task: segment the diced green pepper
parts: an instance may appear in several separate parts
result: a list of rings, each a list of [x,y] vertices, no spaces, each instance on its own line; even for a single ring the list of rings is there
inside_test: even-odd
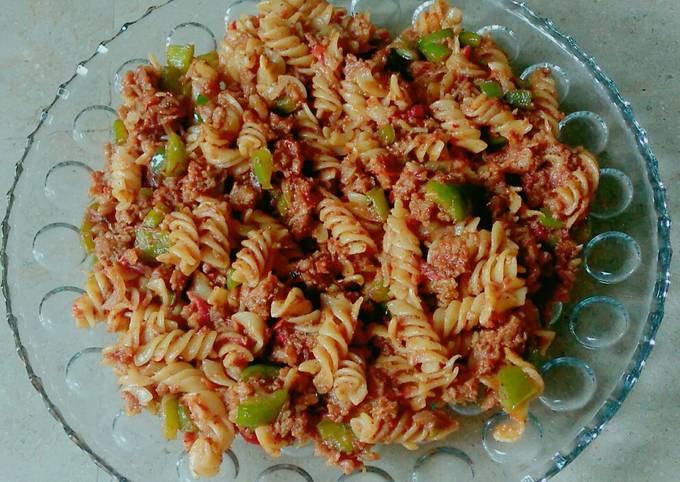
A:
[[[166,252],[170,246],[170,242],[168,233],[163,232],[147,227],[141,227],[136,230],[135,247],[139,249],[142,260],[146,262],[154,262],[158,256]]]
[[[407,47],[397,47],[393,49],[400,57],[407,61],[412,61],[417,59],[418,57],[417,51]]]
[[[198,112],[194,112],[193,119],[194,119],[194,123],[198,125],[203,123],[204,122],[202,117],[201,116]]]
[[[167,440],[172,440],[176,438],[177,431],[180,426],[180,422],[178,410],[178,399],[176,395],[170,394],[163,396],[161,403],[161,416],[163,420],[164,430],[164,435]]]
[[[288,201],[284,192],[280,191],[272,192],[272,196],[275,202],[276,209],[281,217],[285,217],[288,212]]]
[[[461,187],[453,184],[446,184],[434,181],[429,181],[426,186],[426,192],[428,196],[448,213],[455,221],[462,221],[467,217],[470,211],[470,204]]]
[[[189,411],[187,407],[180,404],[178,408],[179,426],[181,431],[186,433],[195,431],[195,427],[191,419]]]
[[[114,140],[116,144],[123,144],[127,141],[128,137],[128,132],[122,120],[117,118],[113,123],[113,128]]]
[[[552,229],[560,229],[564,227],[564,223],[558,219],[554,218],[551,212],[548,208],[543,208],[541,214],[538,219],[540,224],[547,228]]]
[[[390,49],[387,56],[386,63],[386,69],[390,71],[396,72],[400,72],[408,79],[408,65],[411,62],[398,53],[396,49]]]
[[[476,33],[468,31],[464,31],[459,34],[459,40],[462,45],[467,46],[474,47],[478,47],[481,43],[481,36]]]
[[[153,228],[157,227],[162,221],[165,215],[160,209],[152,208],[147,214],[142,222],[142,226],[146,227]]]
[[[435,43],[430,43],[424,45],[419,48],[420,52],[424,55],[427,60],[431,62],[440,62],[446,58],[451,54],[451,50],[446,46],[441,44]]]
[[[174,177],[182,175],[186,170],[187,165],[186,158],[186,151],[184,143],[179,135],[171,133],[166,144],[166,163],[164,173],[167,177]]]
[[[322,419],[317,425],[317,430],[322,440],[341,452],[348,454],[354,452],[353,442],[354,440],[354,434],[352,430],[348,425],[337,423],[327,419]]]
[[[284,389],[280,389],[270,394],[258,395],[250,398],[246,400],[239,405],[236,419],[236,423],[240,426],[248,428],[256,428],[260,426],[266,425],[274,421],[289,398],[288,390]]]
[[[277,377],[280,369],[278,366],[263,364],[254,364],[247,367],[241,372],[240,376],[240,380],[246,380],[250,378],[258,378],[273,379]]]
[[[531,106],[533,97],[531,91],[523,89],[517,90],[512,90],[506,93],[505,99],[508,104],[513,107],[524,108],[528,108]]]
[[[488,146],[486,151],[493,152],[498,151],[507,145],[509,141],[506,137],[498,135],[499,136],[494,136],[490,137],[485,140]]]
[[[93,226],[89,219],[87,214],[83,219],[80,231],[81,242],[87,254],[91,254],[95,249],[95,245],[92,232],[92,228]]]
[[[379,128],[377,135],[380,141],[383,146],[387,146],[393,144],[396,139],[396,133],[394,128],[392,124],[386,124]]]
[[[494,81],[483,81],[480,85],[480,90],[490,98],[498,98],[503,97],[503,91],[501,86],[498,82]]]
[[[273,171],[273,159],[270,151],[266,148],[262,148],[253,152],[251,156],[251,167],[262,189],[268,190],[272,188],[271,179]]]
[[[497,379],[500,386],[499,393],[499,398],[501,405],[506,412],[511,412],[517,409],[519,406],[537,396],[540,393],[538,388],[519,367],[509,365],[504,367],[498,372]]]
[[[208,97],[202,94],[198,94],[196,98],[195,103],[198,106],[202,106],[208,103],[210,100]]]
[[[370,299],[376,303],[385,303],[390,300],[389,287],[383,285],[382,278],[375,278],[367,287],[367,294]]]
[[[180,74],[185,74],[188,72],[194,53],[194,46],[190,44],[188,45],[169,44],[167,48],[166,57],[166,64],[176,69],[182,73]]]
[[[384,190],[378,187],[369,190],[366,195],[370,201],[373,212],[384,222],[387,220],[389,213],[389,206]]]
[[[430,44],[434,44],[443,41],[444,39],[453,37],[454,33],[451,28],[446,28],[440,30],[421,37],[417,41],[417,45],[418,49],[422,52],[421,47]]]
[[[294,99],[286,95],[284,95],[276,100],[274,109],[277,114],[282,115],[288,115],[294,112],[297,108],[297,104]]]
[[[183,74],[180,70],[172,66],[164,66],[161,71],[160,84],[162,90],[179,95],[183,94],[184,88],[181,78]]]
[[[163,146],[158,148],[158,149],[152,158],[150,162],[150,166],[151,170],[154,175],[159,176],[163,174],[165,170],[166,162],[166,148]]]
[[[233,275],[235,271],[234,269],[231,269],[228,273],[227,277],[226,286],[229,290],[233,289],[240,285],[242,283],[233,279]]]
[[[219,56],[217,52],[213,50],[207,53],[197,56],[198,59],[203,60],[209,64],[213,68],[217,69],[219,65]]]

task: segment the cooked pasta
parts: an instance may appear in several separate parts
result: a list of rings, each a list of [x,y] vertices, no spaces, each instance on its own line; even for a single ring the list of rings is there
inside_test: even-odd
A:
[[[483,409],[503,408],[511,418],[493,434],[501,441],[515,441],[524,431],[530,404],[544,389],[538,369],[527,360],[548,356],[555,333],[543,323],[555,302],[566,302],[579,265],[580,233],[599,182],[599,162],[587,149],[564,146],[555,135],[562,117],[555,82],[547,68],[534,71],[526,84],[517,79],[507,54],[487,35],[479,36],[463,24],[462,11],[436,0],[394,41],[364,13],[350,14],[325,0],[264,0],[256,14],[231,21],[217,51],[194,57],[192,46],[170,45],[166,66],[156,60],[124,75],[114,142],[105,147],[105,170],[93,174],[92,202],[86,211],[81,231],[84,248],[95,257],[83,291],[71,308],[79,328],[103,324],[118,337],[102,354],[117,376],[126,411],[132,416],[145,409],[162,415],[163,433],[172,439],[180,429],[193,476],[214,476],[237,433],[275,458],[285,446],[313,441],[317,452],[348,474],[378,457],[373,444],[400,444],[410,449],[449,436],[459,425],[448,405],[483,402]]]

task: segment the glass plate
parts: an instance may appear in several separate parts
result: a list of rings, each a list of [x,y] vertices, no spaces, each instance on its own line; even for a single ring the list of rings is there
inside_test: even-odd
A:
[[[547,392],[531,406],[530,425],[520,443],[500,444],[488,435],[504,415],[460,408],[461,430],[444,442],[427,445],[412,453],[392,446],[381,449],[382,458],[364,472],[342,477],[305,447],[288,450],[279,460],[268,459],[260,449],[237,439],[223,464],[219,481],[345,481],[520,480],[524,482],[548,479],[573,460],[600,432],[633,387],[654,344],[669,283],[670,223],[656,159],[649,147],[647,137],[614,84],[572,39],[556,30],[551,21],[537,17],[526,5],[507,0],[459,0],[468,30],[489,31],[509,53],[516,71],[524,76],[538,65],[549,65],[558,79],[563,109],[570,114],[561,124],[562,140],[585,145],[601,157],[602,183],[592,214],[592,238],[583,249],[584,267],[569,304],[555,311],[552,323],[558,335],[550,353],[554,358],[542,367]],[[101,145],[110,138],[121,73],[143,62],[149,52],[163,53],[166,43],[196,43],[198,54],[213,49],[223,34],[224,20],[254,10],[254,1],[240,1],[230,5],[216,0],[172,0],[150,9],[138,21],[125,24],[116,36],[100,44],[95,54],[78,65],[74,76],[61,86],[30,137],[9,195],[9,207],[3,223],[3,285],[9,322],[30,379],[70,438],[107,471],[123,480],[150,481],[190,480],[180,441],[162,441],[158,419],[148,414],[135,417],[120,416],[122,406],[111,371],[99,363],[101,348],[112,340],[102,327],[91,331],[77,330],[70,314],[70,304],[81,293],[88,262],[81,247],[77,227],[86,204],[90,170],[103,168]],[[353,0],[349,10],[372,10],[375,22],[400,31],[422,5],[415,2]]]

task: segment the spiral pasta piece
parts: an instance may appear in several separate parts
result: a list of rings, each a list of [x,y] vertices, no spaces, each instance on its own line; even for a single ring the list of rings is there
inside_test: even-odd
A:
[[[158,261],[176,265],[182,272],[186,276],[190,275],[199,266],[201,259],[199,243],[199,234],[191,214],[188,209],[177,212],[173,212],[166,217],[169,219],[168,225],[170,230],[169,238],[171,244],[166,253],[162,254],[157,257]]]
[[[217,332],[208,330],[203,330],[197,331],[193,329],[185,332],[179,329],[175,329],[169,333],[160,335],[155,338],[145,345],[141,347],[134,357],[134,362],[138,367],[152,361],[159,361],[163,360],[171,362],[177,359],[181,359],[187,361],[191,361],[196,359],[201,360],[207,358],[211,352],[217,336]]]
[[[115,146],[111,159],[111,187],[113,196],[118,202],[117,209],[124,209],[132,205],[141,187],[142,178],[141,171],[141,167],[135,163],[135,159],[130,153],[125,145]]]
[[[273,300],[271,307],[271,316],[275,318],[293,317],[307,314],[312,311],[312,304],[305,297],[301,289],[297,287],[294,287],[289,290],[284,300]]]
[[[549,68],[540,68],[532,72],[528,79],[530,83],[533,96],[534,105],[542,122],[541,128],[555,137],[558,132],[558,124],[564,118],[564,114],[559,109],[558,95],[555,81]]]
[[[310,66],[314,57],[310,54],[308,46],[294,33],[291,27],[286,20],[273,14],[270,14],[261,19],[258,34],[264,43],[271,49],[280,53],[281,56],[285,58],[287,63],[292,66],[300,69],[304,72],[307,72],[306,68]]]
[[[469,97],[464,100],[462,106],[463,113],[469,118],[480,124],[488,126],[496,133],[508,138],[513,137],[521,138],[525,135],[532,129],[532,125],[525,119],[516,119],[511,112],[500,100],[489,98],[483,93],[474,98]]]
[[[349,344],[353,337],[357,322],[359,310],[364,298],[359,298],[353,305],[343,294],[335,296],[324,296],[324,306],[322,312],[323,321],[317,336],[317,341],[313,351],[315,362],[301,365],[301,370],[315,372],[314,383],[319,393],[327,393],[332,389],[335,377],[342,361],[348,356]]]
[[[358,221],[349,209],[338,199],[327,197],[319,204],[319,217],[324,226],[331,235],[346,252],[348,255],[352,255],[364,253],[371,253],[377,251],[377,246],[366,230]]]
[[[240,131],[238,137],[237,141],[239,152],[244,158],[249,158],[254,151],[267,146],[267,138],[266,133],[263,127],[259,122],[253,121],[246,121]]]
[[[236,255],[236,259],[232,266],[233,272],[232,279],[238,283],[242,283],[252,288],[258,284],[271,269],[272,257],[272,250],[274,242],[271,229],[267,228],[249,231],[247,239],[243,241],[241,250]]]
[[[404,300],[415,306],[420,306],[420,299],[418,293],[418,281],[420,274],[420,263],[422,256],[418,239],[410,230],[406,223],[406,211],[401,201],[397,199],[385,225],[385,233],[383,241],[383,278],[387,280],[391,296],[399,300]]]
[[[396,421],[388,420],[383,420],[378,417],[363,413],[351,419],[350,424],[355,435],[362,443],[400,444],[410,450],[416,450],[420,444],[443,439],[458,428],[458,422],[428,410],[417,411],[405,410]]]
[[[356,353],[350,351],[345,359],[340,362],[337,372],[336,372],[332,390],[338,400],[345,403],[350,403],[356,406],[360,404],[366,397],[368,392],[366,377],[366,363],[363,357]]]
[[[229,257],[230,246],[229,239],[229,230],[227,220],[229,216],[226,203],[219,203],[217,200],[209,198],[201,198],[199,206],[194,211],[194,215],[200,220],[199,229],[200,238],[201,258],[203,262],[217,269],[224,269],[229,266],[230,262]]]
[[[478,325],[485,326],[489,321],[493,312],[492,307],[488,302],[483,293],[473,297],[466,297],[461,300],[455,300],[449,303],[448,306],[438,308],[434,313],[433,318],[435,331],[438,333],[442,340],[446,340],[453,335],[457,335],[463,331],[469,331]]]
[[[481,132],[470,123],[452,98],[448,97],[435,102],[431,105],[431,109],[435,118],[441,123],[443,129],[447,130],[451,136],[451,140],[458,146],[466,149],[474,153],[479,153],[487,148],[487,144],[481,140]]]
[[[425,373],[432,373],[442,369],[448,362],[445,347],[441,344],[439,336],[434,330],[422,308],[414,306],[406,301],[398,299],[388,302],[388,308],[392,316],[388,328],[389,337],[399,346],[412,365],[417,366]]]

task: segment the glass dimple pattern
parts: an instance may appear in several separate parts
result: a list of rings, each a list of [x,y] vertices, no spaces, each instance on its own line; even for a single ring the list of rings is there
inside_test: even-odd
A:
[[[379,450],[385,459],[364,473],[338,477],[337,471],[309,458],[310,446],[285,450],[280,464],[272,465],[259,449],[237,441],[225,457],[220,480],[300,480],[385,481],[411,478],[415,481],[445,473],[448,480],[510,480],[535,481],[558,472],[594,439],[638,378],[639,372],[661,318],[670,254],[667,211],[655,161],[644,134],[613,84],[573,42],[536,17],[526,7],[507,0],[458,1],[466,14],[465,29],[489,33],[508,53],[518,74],[525,78],[538,67],[550,68],[556,80],[559,94],[571,113],[560,123],[560,138],[571,145],[582,145],[613,160],[602,170],[601,190],[595,203],[593,218],[608,221],[606,229],[622,229],[622,233],[593,230],[595,237],[584,249],[585,271],[594,279],[594,296],[578,300],[565,318],[575,339],[589,350],[576,357],[553,358],[542,367],[547,386],[542,400],[552,415],[531,418],[524,437],[518,444],[500,444],[489,435],[506,414],[480,414],[479,406],[451,407],[464,416],[460,434],[451,439],[465,442],[465,453],[451,447],[426,448],[411,454],[392,447]],[[162,58],[163,44],[193,42],[199,55],[215,48],[224,24],[243,13],[253,13],[256,3],[248,0],[225,4],[205,1],[172,0],[162,8],[153,8],[137,23],[126,24],[122,35],[100,44],[95,56],[77,65],[74,78],[58,87],[55,102],[40,114],[41,125],[31,136],[20,181],[13,186],[5,223],[12,229],[2,242],[10,264],[3,272],[3,288],[8,294],[8,279],[18,283],[11,300],[10,324],[27,344],[28,354],[20,351],[30,376],[47,401],[61,409],[53,414],[74,433],[73,440],[122,480],[191,480],[178,440],[166,448],[160,436],[160,421],[148,413],[134,418],[121,415],[114,379],[108,368],[100,366],[100,342],[111,340],[102,330],[76,334],[69,313],[62,312],[80,292],[85,255],[79,243],[78,221],[87,198],[76,199],[86,186],[90,167],[102,168],[102,144],[111,140],[111,129],[122,78],[126,70],[145,63],[148,51]],[[373,19],[402,27],[419,5],[413,2],[373,2],[353,0],[351,10],[373,9]],[[637,290],[656,288],[648,324],[640,311],[630,311],[613,290],[597,297],[598,288],[609,283],[624,289],[634,276]],[[613,345],[625,356],[619,364],[602,364],[607,348]],[[624,211],[641,221],[621,228],[616,224]],[[603,94],[584,86],[592,77],[604,86]],[[598,254],[613,249],[620,254],[620,264]],[[569,413],[568,430],[561,429],[561,411]],[[549,322],[559,327],[562,304]],[[239,474],[239,458],[250,461]],[[617,386],[615,374],[628,371]],[[558,43],[548,46],[545,31]],[[177,25],[164,38],[163,27]],[[620,132],[633,132],[634,143]],[[599,385],[597,371],[607,370]],[[587,407],[601,407],[594,417]],[[40,323],[27,323],[29,317],[37,317]],[[564,383],[578,387],[564,392]],[[130,458],[131,449],[142,457]],[[35,191],[45,194],[37,200]],[[60,343],[51,351],[50,343]]]

